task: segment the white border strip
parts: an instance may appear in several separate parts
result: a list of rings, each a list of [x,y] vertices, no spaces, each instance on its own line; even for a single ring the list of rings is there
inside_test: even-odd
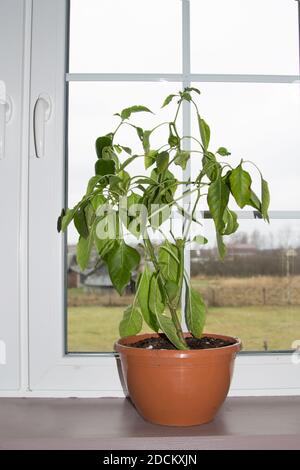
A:
[[[19,306],[20,318],[20,354],[21,388],[25,390],[29,388],[29,355],[28,332],[28,325],[29,321],[28,314],[28,215],[29,211],[28,204],[29,176],[29,136],[28,131],[30,123],[30,117],[28,111],[30,108],[30,84],[31,62],[31,35],[32,13],[32,0],[26,0],[25,4],[24,23],[23,67],[23,92],[22,115],[22,139],[21,150],[22,154],[21,165],[21,172],[20,209],[21,207],[19,242],[21,256],[19,256],[19,280],[20,302]]]
[[[94,358],[65,358],[58,368],[54,367],[47,370],[33,391],[23,389],[19,391],[0,391],[0,397],[124,397],[125,395],[119,376],[116,359],[112,357],[98,358],[97,363]],[[246,356],[238,355],[236,359],[232,385],[228,396],[300,396],[300,364],[293,363],[291,354],[283,354],[279,353],[260,357],[253,355]],[[74,381],[74,368],[77,376]]]
[[[214,82],[237,83],[281,83],[300,84],[300,75],[275,75],[233,74],[201,74],[187,73],[171,74],[149,73],[66,73],[66,82],[81,81],[98,81],[123,82],[127,81],[138,82],[182,82],[186,81],[191,82]],[[184,1],[182,5],[186,5]]]

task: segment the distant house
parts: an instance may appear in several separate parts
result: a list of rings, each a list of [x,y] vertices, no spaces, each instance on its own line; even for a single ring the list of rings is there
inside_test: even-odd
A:
[[[113,289],[113,285],[110,279],[107,267],[103,262],[95,271],[87,275],[83,274],[81,275],[82,281],[83,286],[85,291],[90,292],[107,293],[107,291]]]
[[[76,246],[70,245],[68,246],[67,263],[67,282],[68,288],[76,288],[83,287],[84,291],[91,293],[94,292],[105,294],[114,289],[113,285],[110,279],[107,266],[103,261],[99,260],[96,250],[92,250],[89,266],[83,272],[77,264],[76,255]],[[126,289],[126,293],[130,294],[134,292],[136,278],[138,273],[134,272],[131,280]]]
[[[69,248],[68,246],[67,261],[67,288],[78,288],[80,284],[80,274],[77,269],[74,269],[74,266],[77,266],[76,261],[76,257],[75,250],[71,249],[73,248],[71,245]]]

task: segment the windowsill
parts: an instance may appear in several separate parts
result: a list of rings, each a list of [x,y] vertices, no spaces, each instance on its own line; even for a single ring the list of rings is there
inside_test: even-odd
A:
[[[214,421],[205,425],[187,428],[163,427],[145,422],[138,414],[128,400],[116,398],[86,399],[43,399],[27,398],[23,399],[7,398],[0,399],[0,449],[104,449],[108,450],[119,449],[290,449],[300,449],[300,397],[244,397],[242,398],[228,398]]]

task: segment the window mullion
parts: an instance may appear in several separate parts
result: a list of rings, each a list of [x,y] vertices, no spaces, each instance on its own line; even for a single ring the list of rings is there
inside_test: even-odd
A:
[[[183,80],[183,77],[181,73],[116,73],[66,73],[66,82],[82,81],[86,82],[90,81],[99,82],[140,82],[179,82]]]
[[[183,78],[182,82],[183,88],[190,86],[191,82],[190,76],[191,70],[190,37],[190,4],[189,0],[182,0],[182,64]],[[182,115],[183,123],[183,135],[187,136],[191,134],[191,107],[189,102],[185,101],[183,103]],[[189,249],[185,248],[185,255],[184,268],[188,277],[190,278],[190,253]],[[189,160],[186,167],[183,171],[183,181],[188,181],[191,177],[191,166]],[[189,211],[191,199],[190,196],[186,196],[183,200],[183,204]],[[182,306],[182,311],[185,312],[185,284],[183,285]],[[190,144],[188,140],[183,140],[183,147],[186,151],[190,149]],[[187,330],[184,314],[182,316],[182,327]],[[183,219],[183,234],[185,230],[185,222]],[[185,185],[183,188],[184,191],[189,188]]]
[[[251,83],[280,84],[299,83],[300,79],[300,75],[275,75],[253,74],[204,74],[192,73],[190,72],[188,60],[186,60],[186,54],[187,46],[183,50],[184,65],[185,72],[176,74],[152,73],[66,73],[66,82],[123,82],[184,82],[188,83],[192,82],[219,83]]]

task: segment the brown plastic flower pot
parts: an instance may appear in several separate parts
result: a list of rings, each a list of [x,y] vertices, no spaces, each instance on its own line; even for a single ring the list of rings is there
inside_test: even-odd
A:
[[[191,426],[206,423],[213,419],[227,395],[231,381],[236,353],[241,349],[241,343],[238,339],[226,336],[205,333],[205,336],[223,339],[235,343],[229,346],[209,349],[193,350],[161,350],[136,348],[129,345],[143,339],[159,335],[153,334],[146,334],[122,338],[116,342],[115,347],[120,356],[124,378],[130,398],[141,415],[147,420],[156,424],[172,426]]]

